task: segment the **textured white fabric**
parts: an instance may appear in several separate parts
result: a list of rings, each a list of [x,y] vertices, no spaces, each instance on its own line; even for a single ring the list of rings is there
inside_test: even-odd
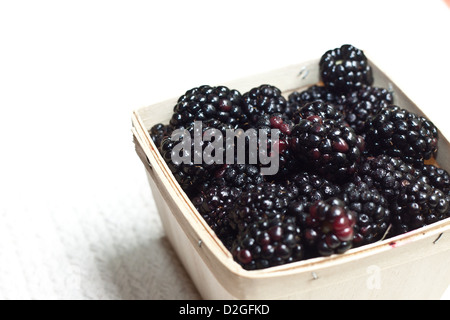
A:
[[[375,1],[369,5],[367,1],[232,1],[222,2],[200,1],[17,1],[0,1],[0,137],[2,149],[0,160],[0,299],[199,299],[199,295],[165,238],[142,166],[134,151],[130,129],[131,110],[181,94],[187,89],[204,83],[213,84],[307,60],[343,43],[352,43],[364,49],[392,75],[449,137],[448,116],[442,116],[448,105],[448,80],[443,76],[450,73],[448,34],[450,14],[442,1]],[[423,92],[424,86],[435,90],[431,97]],[[348,13],[342,16],[336,12],[343,9]]]

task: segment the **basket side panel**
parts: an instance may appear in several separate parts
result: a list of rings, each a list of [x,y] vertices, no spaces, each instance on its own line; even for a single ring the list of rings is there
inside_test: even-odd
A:
[[[150,174],[147,171],[147,175],[152,193],[154,197],[165,233],[176,253],[192,280],[195,284],[201,296],[205,299],[212,300],[212,299],[227,300],[236,299],[225,290],[197,252],[174,216]]]
[[[450,274],[447,267],[450,262],[450,232],[444,232],[437,243],[435,241],[439,235],[432,237],[425,236],[420,240],[397,247],[392,243],[393,248],[374,255],[368,255],[359,259],[340,264],[331,264],[327,266],[313,269],[306,273],[299,273],[284,277],[280,277],[275,281],[265,284],[266,288],[258,288],[257,292],[281,292],[283,286],[286,294],[276,297],[280,299],[397,299],[440,299],[450,283]],[[259,298],[270,299],[274,297],[267,295]]]

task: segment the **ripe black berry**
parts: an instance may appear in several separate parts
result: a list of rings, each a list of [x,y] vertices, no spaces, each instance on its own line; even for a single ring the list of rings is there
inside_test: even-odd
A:
[[[222,132],[225,130],[223,124],[216,120],[207,120],[202,127],[197,128],[194,124],[184,130],[183,136],[179,139],[175,139],[171,136],[166,136],[162,141],[159,148],[161,154],[175,178],[182,188],[188,195],[195,194],[198,192],[198,187],[213,176],[215,171],[220,167],[220,164],[212,163],[208,163],[203,157],[205,149],[213,142],[200,140],[200,148],[197,149],[192,141],[194,141],[196,134],[201,136],[209,129],[217,129]],[[182,154],[176,154],[176,147],[180,145],[186,137],[190,137],[191,142],[186,149],[182,148],[178,148]],[[197,158],[203,160],[199,163],[195,163]],[[187,159],[180,157],[185,154],[188,155]],[[181,156],[175,158],[173,156]],[[224,159],[221,159],[223,164]]]
[[[370,187],[367,183],[361,182],[352,182],[345,185],[340,196],[343,200],[348,208],[356,213],[356,222],[354,232],[353,245],[356,247],[374,242],[381,239],[388,229],[391,217],[388,202],[385,198],[375,187]]]
[[[265,182],[256,186],[256,187],[245,190],[235,202],[233,206],[229,208],[229,214],[232,220],[232,227],[239,233],[246,229],[248,225],[262,220],[267,218],[271,219],[276,218],[282,218],[286,213],[288,209],[289,203],[293,201],[298,195],[298,191],[295,185],[287,185]]]
[[[278,172],[274,175],[266,177],[270,180],[276,180],[285,179],[294,167],[297,167],[297,162],[293,155],[293,154],[289,147],[293,123],[281,114],[276,113],[271,115],[265,115],[261,116],[255,126],[258,131],[258,135],[259,139],[258,144],[258,151],[259,155],[264,155],[267,157],[278,157],[279,163]],[[267,137],[267,144],[263,146],[263,132],[266,139]],[[260,167],[266,167],[269,165],[260,163]],[[274,137],[273,133],[277,133]]]
[[[369,118],[377,114],[382,108],[392,104],[394,102],[392,94],[387,89],[368,86],[363,86],[362,88],[347,95],[345,99],[345,105],[344,110],[346,122],[354,129],[357,134],[365,134],[365,124]]]
[[[356,213],[346,208],[345,202],[337,198],[331,198],[326,201],[319,201],[309,207],[309,210],[303,214],[302,220],[305,228],[304,235],[306,243],[318,254],[322,256],[328,256],[334,253],[343,253],[352,247],[354,235],[354,228],[356,221]]]
[[[232,252],[235,260],[247,270],[262,269],[301,260],[304,256],[304,248],[302,239],[301,230],[297,223],[295,218],[287,216],[277,217],[272,219],[266,218],[251,224],[244,230],[239,235],[233,247]]]
[[[395,201],[398,197],[403,187],[412,183],[417,179],[417,170],[410,164],[406,163],[400,159],[391,157],[386,155],[379,155],[381,156],[368,158],[361,162],[358,168],[358,174],[357,179],[377,188],[388,201]]]
[[[339,93],[346,93],[358,90],[365,85],[372,85],[373,81],[372,71],[367,59],[362,50],[358,49],[351,45],[344,45],[339,48],[327,51],[321,58],[319,65],[320,69],[321,78],[327,88],[331,91]]]
[[[307,119],[313,116],[318,116],[324,120],[327,119],[333,120],[339,123],[344,123],[344,118],[343,114],[336,109],[334,105],[326,102],[318,101],[307,103],[299,110],[299,114],[302,119]]]
[[[215,185],[223,185],[231,187],[237,187],[245,190],[250,189],[255,186],[264,182],[264,178],[261,174],[258,166],[246,164],[225,164],[218,168],[214,173],[212,183]]]
[[[340,104],[341,98],[328,90],[327,88],[323,86],[313,85],[305,90],[298,92],[297,91],[290,94],[288,98],[288,104],[285,112],[286,116],[296,123],[298,123],[301,117],[299,113],[300,110],[305,104],[317,101],[320,101],[328,104],[332,104],[336,110],[340,112],[343,110],[343,106]]]
[[[283,114],[287,106],[287,101],[282,95],[280,89],[274,86],[266,84],[252,89],[243,95],[243,105],[242,109],[243,113],[243,120],[246,128],[250,127],[256,124],[262,115]]]
[[[197,196],[192,198],[192,201],[196,208],[208,224],[227,248],[231,248],[232,243],[237,235],[230,226],[230,222],[229,215],[227,211],[229,207],[234,205],[234,202],[238,199],[242,192],[242,190],[236,187],[220,186],[212,186],[201,190]]]
[[[291,136],[291,145],[296,157],[317,171],[325,177],[329,179],[346,179],[352,176],[356,170],[356,166],[360,159],[364,146],[362,138],[356,135],[353,129],[341,123],[327,119],[323,120],[318,116],[310,116],[309,120],[303,119],[293,128]]]
[[[217,120],[236,129],[239,126],[242,115],[242,97],[239,91],[230,89],[224,86],[213,87],[204,85],[200,87],[194,88],[186,92],[178,101],[174,108],[174,112],[169,124],[175,129],[182,127],[187,128],[195,121]]]
[[[171,135],[172,131],[172,130],[171,126],[159,123],[155,125],[150,129],[149,133],[151,137],[153,142],[154,142],[156,147],[159,148],[163,139]]]
[[[429,179],[429,184],[434,187],[441,190],[447,194],[450,192],[450,175],[445,169],[439,168],[434,165],[424,165],[419,167],[420,173]]]
[[[292,175],[288,178],[287,183],[291,183],[295,185],[298,189],[299,196],[297,197],[296,201],[305,205],[309,205],[321,200],[327,200],[330,198],[339,196],[341,193],[341,188],[339,184],[333,182],[326,179],[320,175],[307,171],[301,171]]]
[[[397,106],[388,106],[383,109],[366,123],[366,141],[368,151],[375,155],[384,154],[400,158],[406,162],[421,165],[423,161],[431,158],[436,155],[437,151],[438,133],[437,129],[432,122],[414,113],[408,111]]]
[[[447,195],[442,191],[431,186],[422,179],[418,179],[412,183],[401,188],[400,193],[396,201],[391,204],[391,207],[393,223],[396,234],[401,234],[436,222],[449,217],[449,200]]]

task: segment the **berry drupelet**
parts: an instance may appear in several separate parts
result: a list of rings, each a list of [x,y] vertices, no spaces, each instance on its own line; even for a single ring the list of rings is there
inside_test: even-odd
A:
[[[436,155],[438,148],[438,133],[437,129],[432,122],[414,113],[408,111],[397,106],[392,105],[381,109],[382,110],[377,114],[366,122],[366,142],[368,151],[375,155],[383,154],[387,154],[393,157],[398,157],[406,162],[421,165],[423,161],[431,158]]]
[[[339,48],[327,51],[321,58],[319,63],[321,79],[327,88],[328,89],[333,92],[346,94],[350,92],[358,90],[365,85],[372,85],[373,79],[372,70],[363,51],[351,45],[344,45]]]

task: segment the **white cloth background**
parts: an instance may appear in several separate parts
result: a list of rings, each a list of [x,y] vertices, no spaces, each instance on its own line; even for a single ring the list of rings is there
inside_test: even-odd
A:
[[[164,235],[146,179],[143,168],[134,152],[130,129],[131,110],[179,95],[188,89],[203,84],[216,84],[318,57],[327,50],[349,42],[365,50],[418,104],[449,137],[448,114],[448,75],[450,71],[450,11],[442,1],[332,1],[118,1],[83,0],[75,1],[16,1],[0,1],[0,135],[2,150],[0,161],[0,299],[196,299],[200,298]]]

